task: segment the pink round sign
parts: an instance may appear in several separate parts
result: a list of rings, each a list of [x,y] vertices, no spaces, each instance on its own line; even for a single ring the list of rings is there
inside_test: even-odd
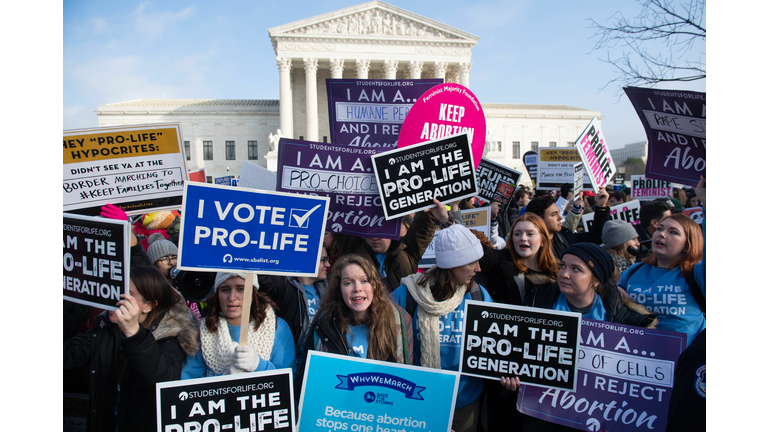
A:
[[[485,147],[486,125],[484,114],[479,101],[469,89],[462,85],[454,83],[445,83],[433,87],[423,94],[412,106],[402,125],[398,140],[398,148],[406,147],[415,144],[442,138],[464,132],[468,133],[468,139],[472,147],[474,168],[478,167]]]

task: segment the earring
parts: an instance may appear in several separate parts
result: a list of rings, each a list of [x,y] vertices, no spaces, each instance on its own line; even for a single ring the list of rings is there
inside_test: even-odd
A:
[[[145,315],[147,312],[147,310],[145,309],[142,311]]]

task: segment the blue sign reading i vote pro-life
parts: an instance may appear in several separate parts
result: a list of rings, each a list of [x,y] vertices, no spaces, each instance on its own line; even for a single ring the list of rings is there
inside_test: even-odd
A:
[[[329,198],[187,182],[184,191],[184,204],[179,242],[178,269],[189,270],[255,272],[263,274],[305,276],[317,275],[324,232]]]
[[[449,432],[452,423],[453,409],[460,375],[455,372],[336,355],[309,350],[300,403],[299,432],[318,431],[353,431],[376,432],[415,431]]]

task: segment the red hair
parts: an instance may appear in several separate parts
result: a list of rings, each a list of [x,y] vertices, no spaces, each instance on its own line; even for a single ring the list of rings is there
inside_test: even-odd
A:
[[[693,276],[694,266],[703,259],[703,250],[704,240],[702,232],[697,223],[684,214],[681,213],[677,214],[673,214],[662,219],[660,223],[668,219],[673,219],[681,225],[686,238],[686,247],[683,254],[678,259],[674,261],[670,268],[679,267],[683,275],[688,277]],[[649,257],[643,260],[644,263],[655,266],[658,262],[657,258],[652,252]]]
[[[507,247],[509,250],[516,268],[521,272],[527,272],[528,268],[524,261],[523,257],[517,254],[513,242],[513,235],[515,228],[519,222],[530,222],[535,226],[539,233],[541,240],[541,246],[537,254],[537,264],[542,272],[551,277],[556,278],[559,270],[555,256],[552,252],[551,243],[545,223],[542,218],[535,214],[526,212],[521,216],[516,219],[511,228],[507,242]]]

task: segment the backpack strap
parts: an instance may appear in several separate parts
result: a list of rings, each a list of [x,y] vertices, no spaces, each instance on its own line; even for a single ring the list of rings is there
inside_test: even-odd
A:
[[[640,264],[634,268],[630,270],[630,272],[627,279],[627,283],[628,285],[629,281],[633,275],[645,265],[643,262],[640,262]]]
[[[479,285],[475,282],[473,280],[473,284],[471,290],[470,288],[470,293],[472,300],[482,301],[482,292],[480,289]]]

